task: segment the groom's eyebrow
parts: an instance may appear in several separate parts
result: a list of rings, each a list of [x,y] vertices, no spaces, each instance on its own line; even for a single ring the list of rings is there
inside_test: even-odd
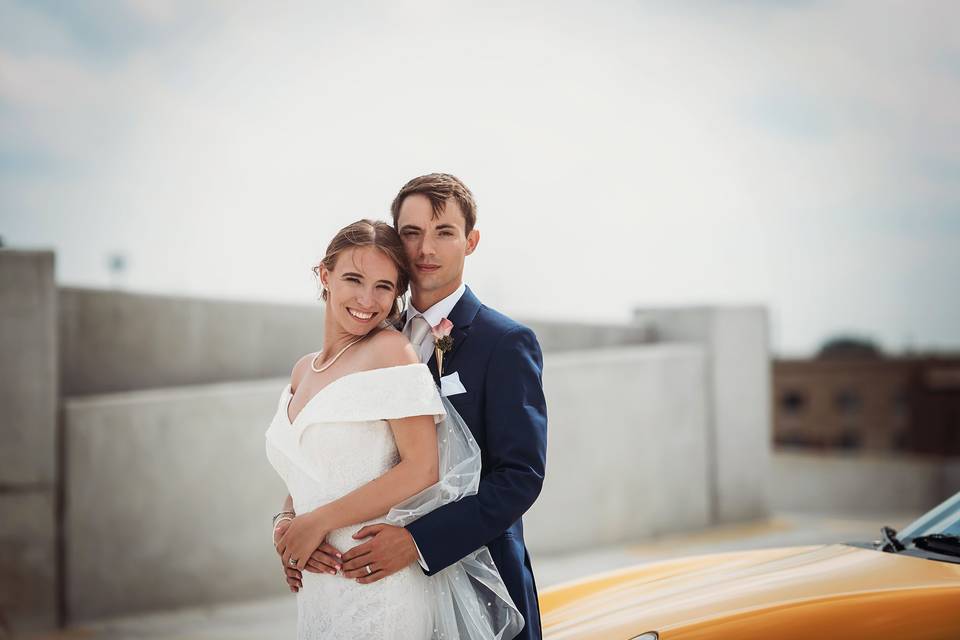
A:
[[[401,227],[400,232],[409,231],[421,231],[422,229],[416,225],[406,224]]]

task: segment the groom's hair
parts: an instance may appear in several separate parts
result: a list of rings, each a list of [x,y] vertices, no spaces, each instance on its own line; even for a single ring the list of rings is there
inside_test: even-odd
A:
[[[403,186],[393,201],[391,210],[394,227],[397,226],[400,208],[404,200],[410,195],[419,194],[427,197],[431,204],[435,217],[440,217],[448,201],[452,198],[458,205],[463,213],[465,220],[465,234],[469,234],[475,226],[477,206],[472,193],[462,181],[453,175],[442,173],[432,173],[412,179]]]

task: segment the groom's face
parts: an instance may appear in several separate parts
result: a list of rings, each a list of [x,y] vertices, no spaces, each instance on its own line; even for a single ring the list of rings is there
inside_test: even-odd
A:
[[[435,216],[429,198],[418,193],[407,197],[401,205],[397,218],[397,227],[412,268],[411,278],[413,286],[423,293],[439,292],[450,294],[457,288],[462,280],[465,258],[473,252],[479,240],[479,230],[473,229],[469,235],[465,233],[465,217],[454,199],[448,200],[440,216]]]

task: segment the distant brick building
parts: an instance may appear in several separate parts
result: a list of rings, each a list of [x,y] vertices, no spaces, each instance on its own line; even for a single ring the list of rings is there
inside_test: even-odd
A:
[[[811,359],[775,359],[773,365],[774,441],[776,445],[832,450],[842,449],[960,455],[960,357],[886,357],[859,354],[846,357],[822,357]]]

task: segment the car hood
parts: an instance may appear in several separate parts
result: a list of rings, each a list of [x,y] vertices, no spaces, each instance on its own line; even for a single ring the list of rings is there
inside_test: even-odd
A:
[[[785,638],[811,631],[823,631],[822,623],[817,627],[817,616],[826,615],[836,624],[854,624],[846,618],[884,611],[893,604],[913,607],[917,612],[926,611],[927,618],[946,615],[955,619],[960,593],[960,565],[886,553],[844,545],[833,545],[763,550],[683,558],[616,571],[544,590],[540,595],[544,633],[547,638],[614,638],[625,640],[645,631],[657,630],[663,639],[676,638],[751,637],[752,632]],[[924,598],[913,603],[909,595],[921,592]],[[854,633],[846,631],[834,637],[856,637]],[[885,631],[890,627],[879,627],[874,632]],[[798,634],[785,633],[787,626]],[[864,602],[870,606],[861,611]]]

